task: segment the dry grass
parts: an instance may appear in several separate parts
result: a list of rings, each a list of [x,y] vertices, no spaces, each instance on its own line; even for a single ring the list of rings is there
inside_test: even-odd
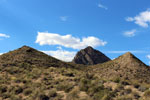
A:
[[[146,65],[142,63],[135,57],[129,53],[126,54],[112,61],[107,62],[103,64],[92,66],[88,66],[78,65],[70,63],[63,62],[47,55],[32,48],[24,46],[24,47],[0,56],[0,100],[137,100],[144,99],[142,96],[149,97],[149,92],[148,90],[150,86],[148,81],[150,74],[149,69]],[[134,99],[137,98],[139,99]]]

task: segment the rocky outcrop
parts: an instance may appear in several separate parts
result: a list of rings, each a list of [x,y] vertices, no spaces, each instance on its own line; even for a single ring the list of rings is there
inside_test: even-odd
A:
[[[79,51],[74,58],[72,62],[76,64],[92,65],[93,65],[106,62],[110,60],[111,59],[106,56],[101,52],[92,48],[91,46],[88,47]]]

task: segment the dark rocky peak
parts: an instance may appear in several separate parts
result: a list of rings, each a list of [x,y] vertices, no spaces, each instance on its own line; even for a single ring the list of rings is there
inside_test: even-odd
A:
[[[111,59],[106,56],[101,52],[92,48],[93,47],[89,46],[88,47],[79,51],[74,58],[72,62],[77,64],[92,65],[93,65],[106,62],[110,60]]]

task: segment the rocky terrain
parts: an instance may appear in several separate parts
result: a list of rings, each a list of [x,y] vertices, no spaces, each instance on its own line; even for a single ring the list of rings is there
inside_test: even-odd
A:
[[[96,50],[95,51],[92,47],[88,47],[78,52],[78,53],[74,60],[76,59],[80,59],[81,63],[73,62],[68,63],[58,60],[39,51],[27,46],[24,46],[16,50],[0,55],[0,100],[150,100],[150,68],[141,61],[139,59],[129,52],[111,61],[107,56]]]
[[[106,56],[101,52],[97,50],[96,50],[89,46],[89,47],[86,48],[79,51],[74,58],[72,62],[76,64],[92,65],[98,64],[106,62],[110,60],[111,59]]]

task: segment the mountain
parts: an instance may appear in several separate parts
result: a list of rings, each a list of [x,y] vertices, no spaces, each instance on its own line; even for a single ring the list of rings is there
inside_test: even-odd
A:
[[[100,64],[92,65],[88,65],[67,63],[56,59],[28,46],[24,46],[20,48],[13,51],[11,51],[0,56],[0,100],[149,100],[150,96],[150,68],[132,54],[129,52],[113,60],[108,61]],[[87,47],[83,52],[87,54],[90,59],[95,63],[91,55],[96,55],[100,52],[95,50],[91,47]],[[103,57],[103,55],[99,57]]]
[[[110,61],[110,59],[102,53],[99,51],[94,49],[90,46],[88,46],[88,47],[79,51],[74,58],[72,62],[76,64],[92,65],[93,65],[106,62],[109,61]]]
[[[62,67],[72,66],[69,64],[64,62],[52,57],[47,55],[42,52],[39,51],[27,46],[24,46],[16,50],[12,51],[11,51],[0,56],[0,66],[6,67],[11,66],[19,66],[19,67],[23,66],[27,67],[25,66],[30,66],[45,67],[60,67],[64,66]]]
[[[94,66],[90,66],[89,69],[89,71],[96,74],[96,72],[98,76],[102,78],[112,79],[114,78],[118,78],[132,80],[138,80],[139,82],[143,82],[150,83],[150,67],[149,67],[146,65],[140,60],[132,54],[129,52],[128,52],[123,55],[122,55],[119,57],[111,61],[105,62],[107,63],[99,64]]]

